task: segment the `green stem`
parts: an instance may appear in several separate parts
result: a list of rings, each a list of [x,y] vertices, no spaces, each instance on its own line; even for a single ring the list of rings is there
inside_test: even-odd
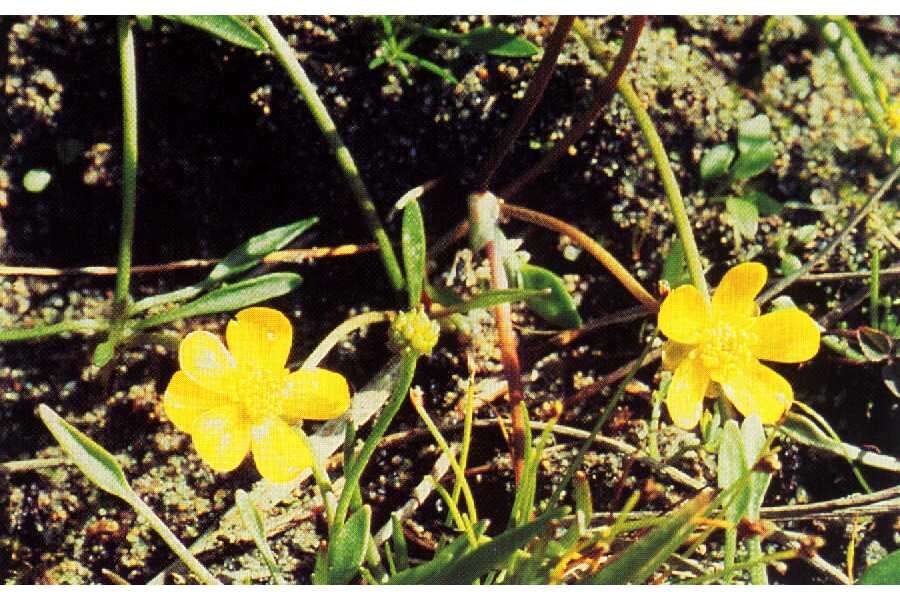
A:
[[[294,51],[267,16],[260,15],[253,18],[262,35],[269,44],[276,58],[286,71],[298,90],[327,141],[349,186],[353,193],[364,219],[380,250],[381,257],[391,285],[398,292],[404,288],[404,280],[401,269],[394,251],[377,211],[376,207],[359,173],[357,166],[349,150],[343,141],[325,105],[316,92],[316,87],[310,80],[297,59]]]
[[[638,97],[627,76],[623,75],[617,83],[617,90],[632,113],[651,151],[671,209],[676,228],[684,246],[686,261],[693,285],[708,299],[709,293],[698,248],[692,230],[682,195],[661,139],[649,114]],[[587,47],[592,58],[602,65],[603,51],[600,43],[589,31],[581,19],[576,19],[573,29]]]
[[[750,573],[751,583],[755,585],[768,585],[768,578],[766,564],[763,560],[764,555],[761,543],[761,539],[759,535],[755,535],[746,541],[749,552],[749,560],[758,561],[749,568]]]
[[[878,78],[872,76],[874,69],[867,51],[847,18],[833,17],[807,17],[807,21],[815,25],[820,35],[833,52],[852,91],[863,107],[882,145],[892,164],[900,164],[900,153],[896,136],[885,119],[885,111],[877,92]],[[859,52],[861,46],[863,51]]]
[[[114,298],[121,311],[121,315],[117,317],[117,321],[124,321],[128,300],[132,259],[132,245],[135,223],[136,190],[138,159],[138,110],[137,81],[134,36],[130,17],[118,17],[118,42],[121,71],[123,114],[122,169],[122,210],[117,269]]]
[[[221,585],[220,581],[214,577],[182,543],[177,537],[143,500],[135,494],[129,501],[141,517],[142,516],[179,558],[205,585]]]
[[[725,531],[724,557],[723,566],[724,566],[723,583],[729,583],[734,573],[732,570],[735,564],[737,545],[737,531],[735,527],[731,527]]]
[[[470,381],[465,393],[465,409],[463,432],[462,445],[458,461],[461,469],[464,473],[467,467],[469,454],[471,445],[475,393],[474,388],[474,381]],[[465,479],[456,478],[452,494],[452,500],[454,505],[458,504],[459,499]],[[472,522],[478,522],[474,518]]]
[[[693,579],[686,580],[682,583],[690,585],[699,585],[720,579],[739,571],[744,570],[751,569],[757,565],[761,565],[796,558],[799,552],[795,550],[786,550],[760,556],[741,563],[737,563],[731,567]]]
[[[49,325],[42,325],[30,328],[8,329],[4,329],[0,330],[0,343],[32,340],[67,332],[82,331],[89,331],[94,332],[107,330],[109,327],[109,323],[100,320],[86,319],[85,320],[69,321],[65,321]]]
[[[345,476],[345,484],[335,512],[335,526],[340,527],[346,520],[352,497],[352,491],[358,487],[361,476],[364,470],[393,419],[406,399],[415,371],[416,365],[419,355],[408,350],[403,357],[399,369],[398,377],[387,404],[372,427],[371,432],[349,472]]]
[[[879,246],[872,247],[870,290],[870,324],[872,328],[878,329],[880,325],[879,313],[880,305],[880,260],[881,252]]]

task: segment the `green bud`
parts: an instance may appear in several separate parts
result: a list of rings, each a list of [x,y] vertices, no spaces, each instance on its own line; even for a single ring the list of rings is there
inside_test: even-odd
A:
[[[391,323],[390,334],[390,343],[396,350],[400,351],[410,348],[421,355],[429,355],[438,340],[440,328],[437,322],[430,319],[422,307],[406,312],[400,312]]]

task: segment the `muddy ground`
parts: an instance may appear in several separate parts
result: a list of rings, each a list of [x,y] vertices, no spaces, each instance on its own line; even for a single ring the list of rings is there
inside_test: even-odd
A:
[[[887,161],[833,58],[798,19],[667,17],[651,19],[628,71],[664,139],[714,282],[734,263],[753,257],[777,273],[776,238],[803,225],[816,225],[814,238],[791,242],[791,250],[805,261],[827,242],[888,172]],[[271,59],[219,43],[201,32],[155,20],[153,30],[137,32],[141,149],[135,261],[140,264],[220,256],[252,234],[315,214],[322,220],[299,244],[327,246],[368,241],[367,232],[320,134],[284,74]],[[57,267],[115,264],[119,208],[120,95],[113,18],[1,17],[0,30],[6,48],[0,152],[0,263]],[[481,164],[518,101],[538,61],[467,55],[444,43],[420,42],[415,51],[454,70],[457,86],[417,69],[408,84],[392,68],[369,69],[380,25],[369,19],[316,17],[275,20],[316,81],[383,215],[407,189],[439,176],[445,182],[423,204],[430,240],[439,237],[465,215],[465,182]],[[258,477],[250,460],[232,474],[215,474],[199,461],[186,435],[175,430],[160,408],[160,395],[177,366],[175,354],[161,346],[132,349],[102,378],[89,363],[96,340],[77,337],[0,347],[0,462],[63,456],[34,413],[45,402],[117,455],[138,492],[186,544],[217,523],[238,489],[248,489]],[[120,501],[94,488],[77,470],[63,466],[0,473],[0,577],[7,583],[110,583],[106,570],[136,584],[148,581],[173,559],[168,547]],[[565,219],[595,236],[653,291],[674,230],[652,159],[624,103],[616,97],[594,127],[556,167],[515,200]],[[845,441],[900,455],[900,406],[878,377],[878,367],[849,365],[825,349],[811,365],[786,370],[798,397],[823,414]],[[737,246],[721,204],[711,202],[697,174],[701,151],[734,135],[735,124],[760,112],[770,115],[779,159],[757,181],[776,201],[796,203],[777,216],[763,219],[756,237]],[[357,311],[398,307],[374,254],[325,259],[293,268],[305,278],[298,292],[270,303],[292,317],[296,332],[293,359],[304,357],[332,328]],[[639,322],[613,326],[560,350],[543,346],[548,325],[522,309],[515,312],[524,348],[536,357],[525,378],[532,419],[543,419],[547,402],[569,396],[640,353]],[[0,277],[0,328],[108,313],[111,277]],[[497,179],[504,184],[528,167],[562,132],[597,84],[586,51],[572,38],[542,102]],[[548,232],[511,223],[506,234],[521,238],[536,263],[564,275],[586,321],[629,307],[634,301],[584,253],[570,260],[563,255],[570,242]],[[500,370],[489,321],[470,345],[448,334],[415,376],[433,415],[444,425],[460,421],[460,391],[468,377],[465,355],[471,349],[481,375]],[[860,491],[845,461],[785,442],[767,506],[818,501]],[[638,507],[666,510],[692,492],[628,462],[627,456],[598,451],[589,455],[588,470],[598,510],[618,509],[627,496],[654,478],[663,491]],[[366,477],[378,527],[431,468],[437,449],[421,440],[380,453]],[[794,529],[826,536],[823,556],[843,569],[852,528],[855,532],[858,570],[899,546],[897,517],[796,523]],[[502,438],[494,428],[478,429],[470,465],[484,466],[474,482],[485,516],[504,524],[511,501],[511,476]],[[332,352],[325,364],[361,388],[384,363],[385,330],[375,325]],[[324,525],[312,514],[269,540],[289,579],[307,583]],[[234,582],[267,582],[267,572],[250,540],[224,540],[202,559],[218,577]],[[866,268],[872,227],[900,234],[895,204],[887,203],[821,267],[828,272]],[[868,18],[855,21],[885,82],[900,81],[896,19]],[[649,396],[635,387],[604,432],[641,447],[650,413]],[[861,288],[852,282],[795,285],[789,292],[797,303],[819,318]],[[194,282],[203,272],[135,276],[133,292],[141,297]],[[427,539],[442,533],[443,507],[432,500],[414,516],[422,532],[419,555],[428,557]],[[553,27],[550,18],[494,18],[540,45]],[[689,450],[672,463],[695,477],[715,479],[713,456]],[[562,423],[588,430],[609,390],[566,412]],[[823,575],[798,561],[770,575],[783,584],[826,582]],[[575,446],[560,436],[540,478],[546,492]],[[664,426],[661,449],[666,457],[697,441],[695,436]],[[23,190],[22,176],[38,167],[52,173],[52,183],[39,195]],[[591,19],[600,40],[621,40],[624,18]],[[180,322],[168,329],[178,335],[200,327],[223,332],[225,316]],[[305,515],[312,492],[299,491],[279,512]],[[415,411],[404,407],[391,430],[418,427]],[[866,471],[873,488],[895,485],[897,478]],[[451,252],[438,266],[450,280],[460,274]],[[448,20],[456,31],[478,25],[483,17]],[[851,328],[868,321],[858,308],[844,317]],[[641,370],[637,381],[654,386],[656,366]],[[702,560],[721,559],[715,537]]]

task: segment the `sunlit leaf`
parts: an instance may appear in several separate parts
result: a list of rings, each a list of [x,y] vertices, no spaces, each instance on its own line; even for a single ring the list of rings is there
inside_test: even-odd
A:
[[[249,239],[228,253],[224,259],[216,265],[207,277],[208,283],[223,281],[248,270],[259,264],[266,255],[281,249],[318,222],[318,217],[312,217],[266,231]]]
[[[424,224],[422,214],[418,202],[413,201],[408,203],[404,209],[402,227],[402,252],[406,276],[409,304],[409,308],[414,308],[420,304],[423,283],[426,271],[426,244]]]
[[[527,58],[537,53],[539,48],[529,41],[521,37],[503,30],[496,27],[484,26],[475,29],[464,35],[457,38],[461,48],[468,52],[489,54],[495,56],[509,58]]]
[[[238,16],[226,15],[160,15],[164,18],[199,29],[232,44],[253,50],[263,51],[269,48],[267,42]]]
[[[759,215],[757,207],[751,202],[743,198],[733,197],[726,198],[726,211],[730,219],[734,226],[740,234],[747,238],[754,238],[757,232]]]
[[[291,292],[301,284],[302,278],[297,274],[282,272],[277,272],[246,280],[230,285],[226,285],[195,300],[167,312],[144,319],[133,324],[134,329],[142,329],[181,319],[207,314],[235,311],[245,307],[255,305]]]
[[[371,518],[371,506],[363,505],[361,509],[357,510],[339,529],[333,539],[329,540],[328,551],[328,575],[329,583],[339,585],[347,584],[357,575],[365,555],[369,540],[369,533]]]
[[[773,163],[776,157],[775,148],[770,138],[771,132],[771,126],[767,115],[759,115],[751,119],[741,122],[738,127],[737,142],[739,154],[731,169],[731,175],[734,180],[741,180],[750,178],[763,172]]]
[[[700,164],[700,175],[702,180],[706,181],[726,175],[736,154],[735,149],[728,143],[716,145],[703,154]]]
[[[674,289],[682,285],[690,282],[690,276],[687,267],[683,243],[680,238],[674,238],[665,259],[661,275],[661,279],[668,282],[670,288]]]
[[[122,499],[129,500],[135,496],[120,466],[114,456],[97,443],[68,423],[44,403],[37,408],[40,418],[53,436],[87,478],[101,489]]]
[[[648,534],[629,546],[596,574],[587,580],[588,583],[609,585],[644,584],[653,574],[685,541],[698,525],[698,518],[704,515],[712,499],[712,492],[701,492],[698,496],[686,503]]]
[[[283,577],[274,555],[268,543],[262,518],[253,503],[248,492],[238,489],[235,495],[236,504],[245,527],[250,534],[274,580],[278,584],[283,583]]]
[[[566,329],[573,329],[582,326],[582,320],[576,309],[574,301],[566,289],[564,281],[557,275],[547,269],[530,264],[522,264],[519,269],[523,286],[527,290],[551,290],[550,295],[526,298],[526,305],[547,321],[559,327]]]

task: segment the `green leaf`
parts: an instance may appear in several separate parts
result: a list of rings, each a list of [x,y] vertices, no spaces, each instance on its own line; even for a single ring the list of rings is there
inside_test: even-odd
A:
[[[430,561],[409,569],[401,571],[387,581],[388,585],[417,585],[429,582],[439,575],[441,571],[457,558],[469,549],[468,536],[461,535],[439,550]],[[482,536],[488,525],[488,521],[482,521],[474,526],[477,539]]]
[[[793,232],[795,239],[802,244],[807,244],[815,240],[817,232],[817,227],[814,223],[796,228]]]
[[[391,513],[392,527],[392,543],[395,560],[395,565],[398,571],[403,571],[409,568],[409,561],[408,548],[401,521],[397,512]]]
[[[234,311],[249,306],[258,304],[273,298],[287,294],[297,288],[303,279],[295,273],[276,272],[224,286],[173,310],[133,323],[133,329],[144,329],[176,320],[200,315]]]
[[[410,201],[404,209],[402,227],[402,251],[408,291],[409,308],[414,308],[420,304],[423,284],[426,271],[426,242],[423,218],[419,205],[417,201]]]
[[[269,49],[266,41],[238,16],[228,15],[160,15],[164,18],[199,29],[234,45],[257,51],[263,51]]]
[[[213,269],[201,285],[215,283],[229,279],[258,265],[266,255],[281,249],[318,222],[318,217],[312,217],[264,232],[249,239],[234,249],[220,262]]]
[[[791,253],[787,253],[781,258],[780,267],[781,271],[784,276],[790,276],[803,268],[803,264],[799,257]]]
[[[759,213],[756,206],[751,202],[743,198],[731,197],[726,199],[726,211],[730,218],[736,230],[746,238],[753,239],[757,233]]]
[[[880,330],[868,327],[860,327],[857,332],[857,336],[862,353],[872,362],[879,362],[888,358],[893,353],[893,342],[892,338]]]
[[[810,419],[805,416],[794,413],[788,412],[780,425],[779,429],[789,437],[804,444],[824,450],[842,456],[846,455],[843,445],[832,438]]]
[[[539,48],[526,39],[505,31],[496,27],[484,26],[475,29],[458,38],[461,49],[473,53],[485,53],[495,56],[509,58],[526,58],[532,56],[538,52]]]
[[[683,243],[680,238],[676,237],[672,242],[663,264],[661,279],[668,282],[670,288],[673,289],[690,282],[690,277],[687,267]]]
[[[419,583],[433,585],[470,584],[490,570],[501,567],[518,551],[522,549],[535,537],[544,534],[549,529],[551,521],[565,515],[565,509],[556,508],[542,515],[530,523],[513,529],[509,529],[495,538],[458,558],[434,574],[433,578]]]
[[[365,556],[367,547],[370,542],[369,533],[371,518],[371,507],[364,504],[361,509],[355,512],[338,530],[333,539],[329,540],[328,551],[328,578],[330,584],[341,585],[349,583],[357,574]]]
[[[895,550],[870,567],[856,582],[857,585],[896,585],[900,584],[900,550]]]
[[[529,264],[522,264],[519,269],[523,287],[527,290],[538,290],[551,289],[550,296],[526,298],[526,303],[533,311],[552,324],[565,329],[573,329],[582,326],[582,321],[572,298],[566,289],[563,281],[558,275],[544,268]]]
[[[728,420],[724,426],[718,452],[717,469],[717,484],[720,489],[727,489],[747,473],[748,469],[747,464],[748,463],[740,428],[735,420]],[[747,513],[749,502],[749,490],[745,486],[725,508],[725,514],[727,519],[732,522],[736,522]]]
[[[87,478],[101,489],[120,498],[130,501],[136,497],[115,457],[101,446],[69,424],[44,403],[37,408],[40,418],[53,436]]]
[[[47,171],[43,169],[31,169],[24,175],[22,183],[25,190],[31,193],[41,193],[49,184],[52,178],[51,174]]]
[[[767,115],[759,115],[738,125],[737,143],[739,154],[731,169],[732,179],[737,180],[747,179],[763,172],[773,163],[776,157],[775,148],[770,139],[771,127]]]
[[[243,490],[237,490],[235,496],[236,504],[244,525],[260,552],[276,584],[283,584],[284,582],[282,574],[275,557],[268,543],[262,518],[253,504],[249,494]]]
[[[764,192],[756,190],[751,190],[744,194],[744,199],[752,203],[756,206],[759,215],[765,217],[779,214],[783,208],[782,204]]]
[[[644,584],[653,574],[684,542],[697,526],[697,518],[703,515],[709,507],[712,497],[712,492],[701,492],[697,497],[686,503],[648,534],[632,544],[611,562],[590,579],[588,583],[609,585]]]
[[[758,415],[753,414],[745,418],[741,426],[741,434],[747,470],[752,470],[761,457],[767,441],[765,431]],[[750,477],[750,484],[747,490],[747,509],[746,516],[752,520],[758,520],[760,516],[760,511],[772,477],[771,473],[759,471],[754,471]]]
[[[729,144],[725,143],[714,146],[704,153],[700,163],[700,173],[701,179],[705,182],[726,175],[735,157],[736,153],[733,147]]]
[[[92,355],[92,365],[102,368],[113,358],[115,351],[115,345],[112,341],[107,340],[100,343],[96,346]]]

